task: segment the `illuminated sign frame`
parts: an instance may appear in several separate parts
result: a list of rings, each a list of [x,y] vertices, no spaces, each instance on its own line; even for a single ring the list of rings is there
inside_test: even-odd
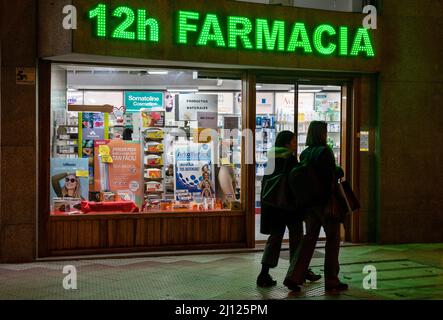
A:
[[[298,53],[325,56],[354,57],[362,56],[373,59],[376,55],[372,38],[369,30],[361,27],[352,32],[348,26],[334,26],[330,24],[320,24],[310,29],[304,22],[296,21],[291,24],[282,20],[273,20],[262,18],[253,19],[242,16],[221,16],[214,13],[205,14],[195,11],[178,10],[175,15],[175,44],[183,46],[206,47],[253,50],[282,53]],[[88,18],[90,22],[95,23],[94,34],[98,39],[125,40],[155,43],[161,42],[160,31],[161,25],[159,20],[153,17],[148,17],[149,13],[145,8],[134,9],[128,6],[118,6],[113,9],[105,3],[100,3],[88,11]]]

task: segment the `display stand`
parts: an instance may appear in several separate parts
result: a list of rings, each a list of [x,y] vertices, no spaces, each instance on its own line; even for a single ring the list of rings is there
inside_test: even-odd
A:
[[[164,178],[165,174],[164,165],[164,146],[163,142],[165,133],[163,128],[151,126],[143,129],[143,139],[144,147],[143,146],[144,153],[144,187],[145,193],[143,211],[158,209],[162,200],[164,192]]]

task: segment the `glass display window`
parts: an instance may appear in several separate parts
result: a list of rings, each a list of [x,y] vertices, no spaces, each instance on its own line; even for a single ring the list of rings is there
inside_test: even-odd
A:
[[[50,105],[57,121],[52,121],[50,172],[50,206],[52,215],[65,215],[155,213],[231,211],[241,209],[241,132],[242,126],[241,101],[241,83],[240,79],[199,78],[196,70],[165,70],[153,72],[149,69],[66,65],[56,65],[57,69],[66,72],[65,82],[52,83],[53,88],[65,87],[65,104]]]

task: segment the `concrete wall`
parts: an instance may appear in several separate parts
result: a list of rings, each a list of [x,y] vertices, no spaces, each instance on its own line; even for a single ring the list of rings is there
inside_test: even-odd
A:
[[[443,242],[443,173],[442,169],[443,153],[441,133],[443,126],[443,1],[427,0],[416,1],[412,0],[383,0],[383,23],[379,26],[383,33],[382,72],[380,76],[378,121],[379,123],[377,159],[380,171],[379,182],[379,213],[380,229],[379,240],[385,243],[416,242]]]
[[[1,204],[0,223],[0,262],[16,261],[30,261],[35,258],[36,234],[36,108],[36,85],[16,85],[15,77],[16,67],[35,67],[37,54],[36,13],[36,0],[11,1],[1,0],[1,98],[1,133],[0,137],[1,159],[1,185],[0,200]]]
[[[372,243],[376,242],[377,218],[377,208],[376,204],[377,194],[377,188],[376,184],[377,170],[375,159],[375,134],[377,126],[376,118],[377,94],[377,75],[367,75],[362,77],[356,81],[355,85],[360,89],[354,99],[355,104],[359,106],[359,109],[353,109],[357,113],[360,121],[357,127],[360,132],[365,131],[369,132],[369,152],[359,152],[355,165],[359,163],[360,171],[358,172],[360,185],[359,199],[361,204],[361,208],[359,214],[358,224],[359,228],[358,241],[365,243]],[[360,143],[357,139],[356,143]]]

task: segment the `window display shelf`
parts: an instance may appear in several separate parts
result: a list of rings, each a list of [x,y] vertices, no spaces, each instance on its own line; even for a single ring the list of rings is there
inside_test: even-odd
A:
[[[145,142],[157,142],[162,141],[165,139],[163,138],[145,138]]]
[[[162,181],[165,179],[163,178],[152,178],[144,177],[144,180],[147,181]]]
[[[164,167],[164,165],[146,165],[145,163],[145,168],[156,168],[160,169]]]
[[[341,123],[341,120],[313,120],[311,121],[297,121],[300,123],[310,123],[314,121],[322,121],[328,123]]]
[[[163,155],[164,152],[158,152],[148,151],[146,150],[144,151],[145,155]]]
[[[184,217],[189,218],[205,216],[205,217],[232,216],[243,216],[246,214],[240,210],[218,209],[220,210],[197,211],[191,210],[182,210],[174,212],[158,210],[151,210],[146,212],[130,213],[122,213],[106,212],[82,214],[68,214],[52,215],[48,218],[51,221],[82,220],[80,221],[89,220],[97,220],[97,218],[105,220],[124,220],[130,218],[141,218],[145,217],[154,218],[162,218],[166,216],[170,218],[182,218]]]
[[[144,199],[141,211],[146,212],[157,209],[158,203],[164,199],[167,193],[165,185],[165,179],[164,178],[165,174],[164,170],[165,166],[165,152],[164,148],[165,134],[165,128],[161,126],[154,126],[142,130],[144,161]],[[149,177],[149,170],[154,169],[160,170],[160,174],[157,171],[156,175]],[[149,155],[155,157],[151,163],[149,163],[150,159]],[[152,188],[148,189],[150,184],[155,184]],[[156,135],[151,133],[157,131]]]

